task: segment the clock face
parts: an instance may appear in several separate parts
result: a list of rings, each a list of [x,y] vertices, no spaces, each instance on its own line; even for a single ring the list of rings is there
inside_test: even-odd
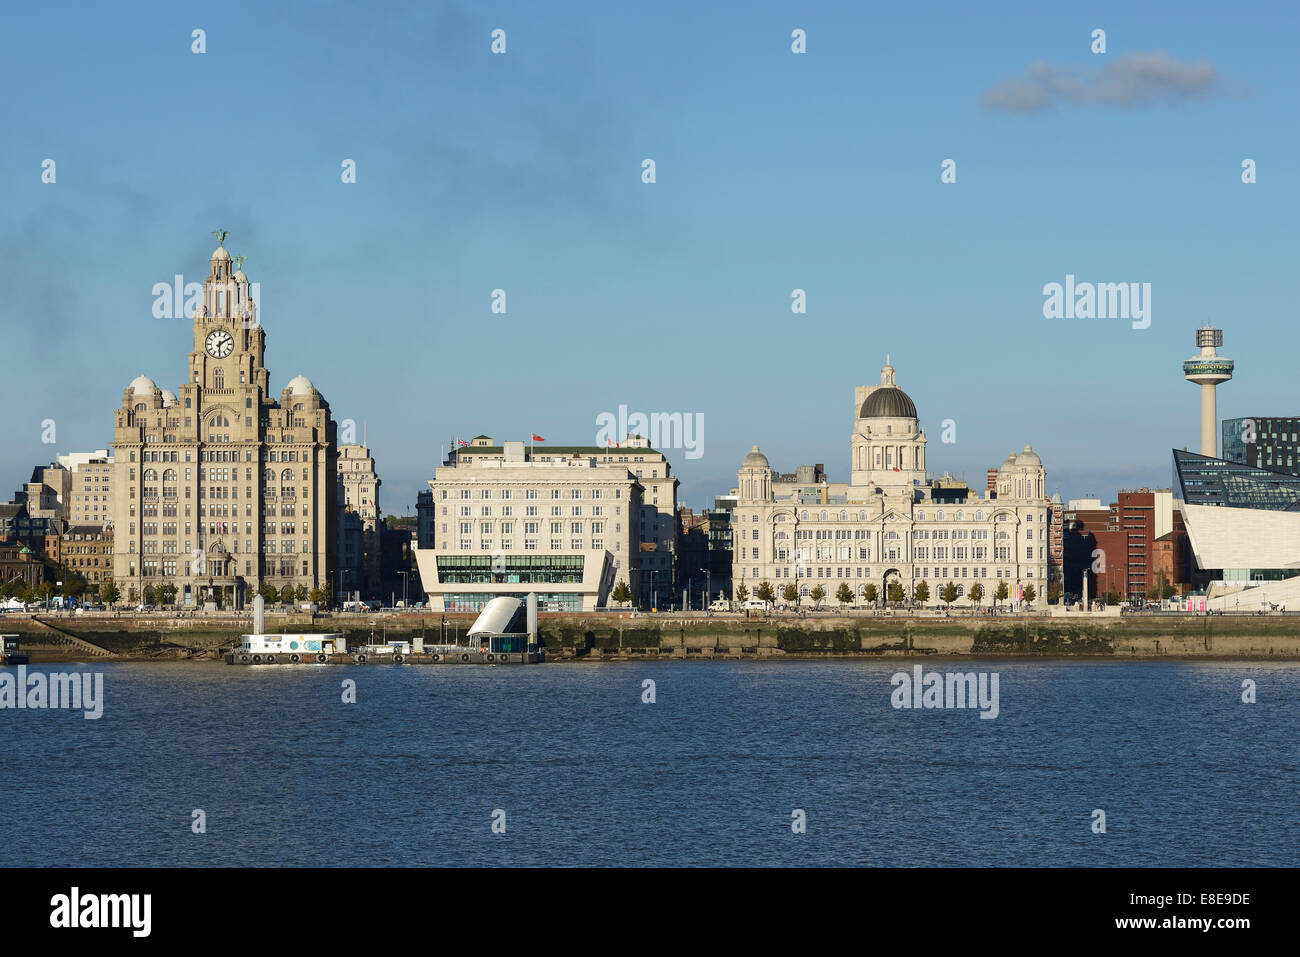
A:
[[[229,333],[220,330],[211,332],[206,338],[206,351],[215,358],[224,358],[230,354],[234,345],[233,339]]]

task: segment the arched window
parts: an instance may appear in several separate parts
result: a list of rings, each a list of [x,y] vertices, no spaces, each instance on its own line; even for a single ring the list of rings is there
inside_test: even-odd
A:
[[[936,520],[940,521],[944,520],[944,514],[943,510],[938,510],[936,513]]]
[[[800,519],[804,521],[808,521],[809,513],[806,509],[801,511],[800,515]]]
[[[982,510],[977,510],[975,518],[976,518],[976,521],[984,521],[984,514]]]
[[[956,521],[960,521],[964,520],[964,511],[959,509],[956,513]]]
[[[214,388],[219,390],[224,388],[224,372],[220,369],[215,369],[213,378]]]
[[[858,517],[858,521],[865,521],[867,517],[865,510],[859,510]]]
[[[828,510],[822,510],[819,517],[821,521],[828,521]]]
[[[839,521],[847,521],[847,510],[841,510],[839,514]]]
[[[925,521],[925,512],[922,510],[918,510],[916,513],[916,521]]]
[[[143,479],[145,481],[157,481],[157,472],[152,469],[144,470]]]
[[[162,478],[163,482],[171,482],[173,483],[177,481],[177,474],[176,470],[168,469],[163,472]]]
[[[281,479],[286,483],[294,481],[294,470],[286,468],[281,473]]]

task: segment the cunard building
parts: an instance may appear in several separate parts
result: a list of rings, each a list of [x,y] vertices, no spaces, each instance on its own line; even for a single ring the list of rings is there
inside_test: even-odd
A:
[[[247,277],[221,245],[211,254],[210,270],[193,313],[193,345],[188,355],[186,381],[173,393],[142,374],[126,388],[114,417],[114,473],[112,482],[114,538],[113,577],[125,598],[145,596],[144,588],[166,583],[175,587],[175,602],[184,606],[212,601],[224,608],[242,608],[266,581],[280,590],[329,586],[336,555],[336,429],[328,404],[308,379],[298,374],[274,397],[264,359],[267,335],[259,320]]]
[[[930,605],[940,601],[940,590],[951,581],[963,605],[977,582],[981,585],[983,605],[991,604],[999,584],[1007,584],[1007,601],[1046,605],[1050,502],[1044,491],[1045,473],[1040,457],[1028,445],[1002,462],[991,488],[980,492],[949,476],[934,477],[927,467],[927,440],[913,400],[895,384],[895,369],[887,362],[878,385],[855,388],[849,483],[829,483],[818,469],[806,466],[782,477],[755,445],[739,469],[733,523],[733,582],[754,594],[762,582],[770,583],[779,601],[786,585],[794,584],[801,604],[811,604],[811,592],[820,584],[825,592],[824,604],[834,608],[840,585],[847,584],[856,604],[862,602],[869,584],[883,600],[896,582],[906,599],[913,599],[918,582],[927,582]]]

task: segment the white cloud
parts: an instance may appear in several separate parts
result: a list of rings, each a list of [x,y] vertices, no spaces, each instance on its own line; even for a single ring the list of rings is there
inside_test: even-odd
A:
[[[1107,61],[1100,69],[1080,70],[1039,60],[1031,63],[1025,76],[995,85],[984,93],[982,99],[987,106],[1011,112],[1028,112],[1056,105],[1080,105],[1133,106],[1151,103],[1168,103],[1207,97],[1224,91],[1228,85],[1210,60],[1182,61],[1162,50],[1149,53],[1128,53]]]

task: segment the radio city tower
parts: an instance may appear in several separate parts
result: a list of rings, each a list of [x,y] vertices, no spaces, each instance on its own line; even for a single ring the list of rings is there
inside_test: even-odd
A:
[[[1209,326],[1196,330],[1196,343],[1200,350],[1199,354],[1183,362],[1184,379],[1201,386],[1201,455],[1217,458],[1217,424],[1216,387],[1232,378],[1234,360],[1218,356],[1215,349],[1223,344],[1223,331]]]

